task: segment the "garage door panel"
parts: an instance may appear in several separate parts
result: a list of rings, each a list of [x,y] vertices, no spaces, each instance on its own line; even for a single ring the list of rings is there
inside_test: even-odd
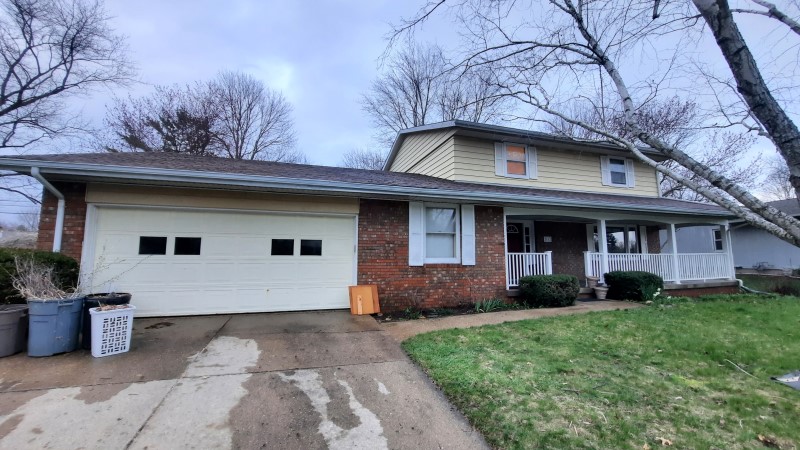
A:
[[[347,286],[353,283],[354,269],[355,221],[353,217],[314,216],[237,213],[213,211],[174,211],[158,209],[135,209],[98,207],[94,280],[105,280],[104,289],[131,292],[139,316],[201,314],[339,308],[346,308],[349,304]],[[138,256],[140,236],[167,236],[167,255]],[[176,237],[197,237],[201,238],[200,255],[173,255]],[[294,239],[294,251],[292,256],[271,256],[271,239]],[[322,239],[322,256],[300,255],[300,239]]]

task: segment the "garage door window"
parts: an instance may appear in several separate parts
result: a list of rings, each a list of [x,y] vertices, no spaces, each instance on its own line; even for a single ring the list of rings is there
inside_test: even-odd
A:
[[[272,239],[271,250],[271,255],[276,256],[289,256],[293,255],[294,247],[294,239]]]
[[[176,237],[174,245],[174,255],[201,255],[201,238],[197,237]]]
[[[300,256],[322,256],[322,240],[314,240],[302,239],[301,241]]]
[[[139,239],[139,255],[166,255],[167,243],[167,237],[141,236]]]

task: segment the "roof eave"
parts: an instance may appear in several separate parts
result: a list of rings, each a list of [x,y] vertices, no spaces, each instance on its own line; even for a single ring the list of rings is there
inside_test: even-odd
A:
[[[697,215],[722,218],[731,217],[726,214],[718,212],[666,207],[662,205],[634,205],[609,201],[585,201],[542,196],[532,198],[528,195],[486,192],[474,192],[444,189],[385,185],[298,178],[288,178],[258,175],[250,175],[175,169],[117,166],[83,163],[67,163],[18,159],[5,159],[0,162],[0,169],[10,170],[29,175],[31,167],[38,167],[43,174],[60,175],[83,178],[103,178],[124,181],[144,181],[193,185],[212,185],[267,189],[303,191],[351,195],[379,195],[402,196],[410,198],[461,201],[495,204],[505,203],[544,206],[574,207],[633,211]]]

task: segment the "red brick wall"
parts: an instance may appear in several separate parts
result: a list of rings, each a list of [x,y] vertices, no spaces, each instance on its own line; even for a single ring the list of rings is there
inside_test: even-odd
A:
[[[68,183],[54,182],[53,184],[65,197],[65,212],[61,251],[64,254],[80,260],[83,242],[86,212],[86,204],[85,199],[86,185],[82,183]],[[57,211],[57,198],[45,189],[43,194],[37,248],[41,250],[51,251],[52,249]]]
[[[470,303],[489,298],[505,298],[505,265],[503,217],[503,208],[476,206],[476,266],[463,266],[459,264],[428,264],[418,267],[411,267],[408,263],[408,203],[395,201],[361,200],[358,229],[358,284],[376,284],[378,288],[382,311],[398,311],[410,306],[422,308],[442,307]]]
[[[553,269],[553,274],[567,274],[576,276],[581,282],[585,279],[584,254],[587,248],[586,224],[580,223],[535,221],[534,226],[536,252],[552,251]],[[552,242],[544,242],[544,236],[549,236]]]

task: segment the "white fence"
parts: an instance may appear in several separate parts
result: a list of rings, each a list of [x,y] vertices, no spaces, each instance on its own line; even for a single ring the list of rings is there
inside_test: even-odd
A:
[[[547,275],[552,274],[552,251],[540,253],[507,253],[506,275],[507,281],[507,287],[518,286],[520,278],[524,276],[537,275]]]
[[[677,254],[677,265],[672,254],[628,254],[608,253],[607,258],[607,271],[644,271],[660,275],[666,282],[702,281],[716,279],[730,279],[733,275],[733,266],[728,254],[724,253],[701,253]],[[597,252],[584,252],[585,258],[585,270],[586,276],[598,277],[602,280],[602,254]]]

